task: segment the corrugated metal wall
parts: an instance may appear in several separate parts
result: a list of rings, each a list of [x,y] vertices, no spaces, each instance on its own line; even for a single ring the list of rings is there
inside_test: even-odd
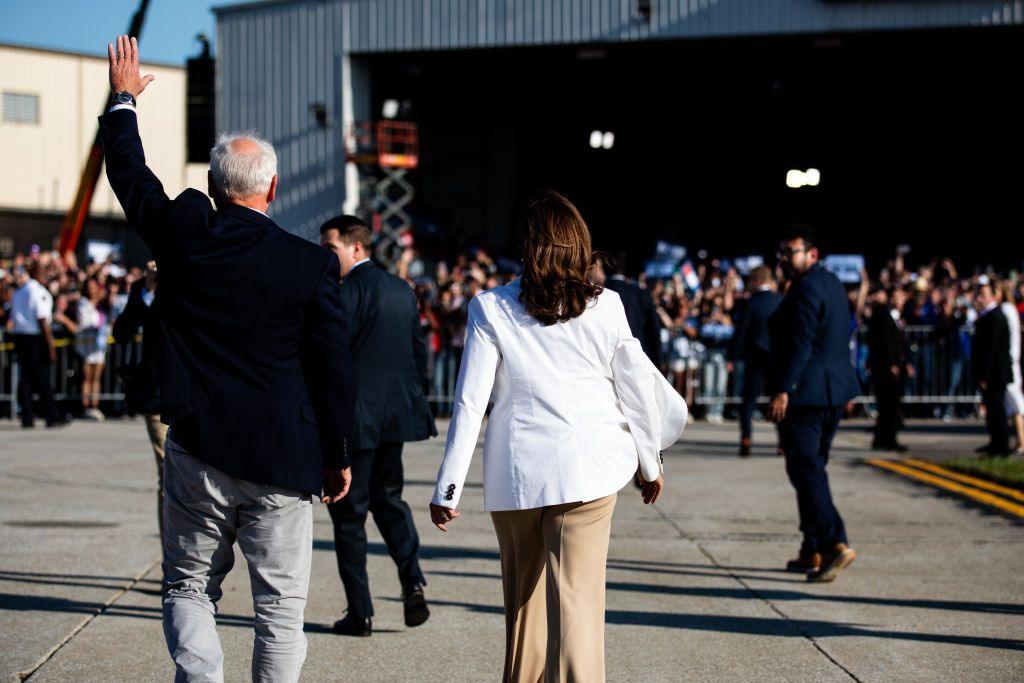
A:
[[[344,196],[344,157],[340,83],[343,58],[341,40],[342,3],[312,2],[270,4],[256,12],[222,15],[218,22],[217,91],[217,130],[254,129],[274,143],[279,158],[279,198],[271,208],[271,215],[282,225],[310,239],[316,239],[318,226],[329,217],[340,212]],[[322,103],[327,109],[328,126],[319,126],[310,108],[314,103]]]
[[[345,118],[353,118],[352,102],[341,103],[345,91],[364,98],[365,73],[350,62],[349,55],[385,52],[740,36],[1024,24],[1024,0],[892,0],[869,2],[846,0],[652,0],[650,23],[635,16],[636,0],[279,0],[218,9],[218,53],[217,120],[219,129],[256,128],[278,148],[281,195],[271,212],[281,225],[314,240],[319,223],[340,210],[345,199],[344,139]],[[330,125],[318,128],[309,106],[318,102],[326,106]],[[361,117],[358,104],[354,116]]]
[[[1024,22],[1024,3],[1020,0],[985,1],[969,0],[931,0],[876,2],[855,2],[819,0],[652,0],[650,22],[641,20],[636,14],[636,0],[350,0],[345,3],[345,28],[353,52],[492,47],[562,43],[593,43],[661,39],[783,34],[810,32],[840,32],[879,29],[929,28]]]
[[[640,20],[636,14],[637,0],[322,0],[318,2],[276,2],[219,9],[221,23],[252,20],[261,15],[276,13],[289,4],[330,6],[333,12],[341,10],[346,50],[358,53],[576,43],[592,43],[660,39],[948,27],[982,25],[1024,24],[1024,0],[894,0],[870,2],[847,0],[652,0],[650,22]]]

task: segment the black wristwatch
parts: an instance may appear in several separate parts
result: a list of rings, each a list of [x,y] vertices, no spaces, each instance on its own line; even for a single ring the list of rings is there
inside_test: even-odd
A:
[[[134,107],[137,104],[135,96],[131,93],[127,91],[120,91],[112,94],[112,106],[117,105],[130,105]]]

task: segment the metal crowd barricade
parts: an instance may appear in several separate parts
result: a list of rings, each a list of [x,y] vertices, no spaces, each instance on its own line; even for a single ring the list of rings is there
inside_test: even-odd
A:
[[[56,402],[75,402],[81,400],[82,361],[75,349],[73,339],[56,339],[56,361],[51,364],[51,384]],[[128,344],[117,344],[111,337],[101,377],[99,400],[109,402],[125,401],[125,395],[119,374],[122,369],[136,364],[141,360],[142,338],[141,334]],[[7,407],[0,410],[0,415],[14,419],[17,415],[17,399],[20,374],[9,333],[0,331],[0,404]]]
[[[907,327],[903,330],[913,375],[905,379],[902,401],[911,410],[910,406],[941,408],[976,405],[980,402],[970,370],[970,354],[971,332],[967,327],[944,333],[934,326],[916,325]],[[740,403],[744,369],[740,364],[727,374],[726,391],[722,392],[718,370],[722,362],[715,352],[696,342],[680,343],[680,334],[671,333],[666,348],[668,377],[692,405],[717,406]],[[866,330],[862,326],[850,339],[851,360],[862,389],[861,394],[853,400],[857,403],[873,404],[875,400],[871,378],[867,368],[867,353]],[[759,400],[765,403],[769,397],[763,396]]]
[[[970,333],[966,328],[943,336],[933,326],[907,326],[904,331],[914,376],[906,379],[902,401],[908,411],[930,408],[934,411],[973,407],[980,402],[970,371]],[[722,350],[709,349],[699,343],[684,339],[680,333],[672,331],[663,351],[666,376],[691,406],[700,406],[706,411],[740,403],[744,369],[740,364],[728,372]],[[428,354],[429,399],[437,415],[450,415],[452,408],[462,351],[454,346]],[[120,369],[135,364],[142,358],[142,335],[127,344],[110,343],[102,376],[100,400],[110,402],[123,401],[125,397],[119,376]],[[71,340],[57,340],[57,362],[50,367],[55,397],[58,401],[80,401],[81,361]],[[0,414],[15,418],[19,375],[11,341],[0,330],[0,406]],[[866,369],[867,352],[866,335],[863,327],[852,336],[850,345],[851,359],[863,388],[855,403],[874,404],[871,381]]]

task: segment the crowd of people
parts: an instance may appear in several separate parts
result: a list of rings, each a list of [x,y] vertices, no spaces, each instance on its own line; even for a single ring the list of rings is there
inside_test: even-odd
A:
[[[19,253],[8,261],[0,262],[0,326],[15,343],[20,339],[25,342],[27,352],[38,353],[41,359],[56,360],[58,352],[66,354],[62,381],[75,396],[74,404],[50,405],[47,389],[52,393],[53,387],[39,387],[24,372],[22,386],[42,393],[42,407],[47,421],[60,424],[66,421],[66,412],[88,420],[104,420],[100,402],[104,367],[108,358],[110,336],[115,319],[125,310],[131,285],[145,277],[141,266],[123,267],[114,256],[80,265],[73,253],[63,259],[57,252],[34,249],[29,253]],[[28,424],[23,413],[23,423]]]
[[[852,354],[863,394],[876,397],[876,402],[859,405],[857,409],[882,423],[877,445],[892,447],[899,421],[892,422],[891,403],[906,393],[933,399],[916,408],[922,416],[949,418],[978,414],[969,362],[973,323],[979,317],[975,299],[980,284],[992,283],[1000,301],[1024,318],[1024,277],[975,269],[965,273],[949,258],[931,259],[911,268],[902,248],[883,267],[871,274],[864,270],[858,283],[848,284]],[[658,329],[655,337],[644,337],[645,349],[699,416],[716,423],[733,414],[743,420],[742,406],[733,407],[727,398],[743,396],[746,371],[739,334],[751,296],[777,275],[764,267],[741,273],[737,262],[724,257],[697,258],[686,277],[679,267],[671,277],[649,277],[642,272],[629,279],[652,300]],[[64,408],[86,419],[103,419],[98,398],[104,392],[100,384],[112,324],[125,307],[131,285],[145,277],[142,266],[122,266],[113,258],[80,266],[74,258],[62,259],[55,252],[37,251],[0,264],[0,323],[13,332],[13,294],[34,275],[52,296],[52,336],[55,346],[66,346],[73,350],[67,381],[76,398]],[[411,245],[403,251],[395,271],[415,288],[428,350],[428,390],[437,413],[448,414],[464,347],[468,305],[476,294],[510,282],[520,273],[517,260],[494,257],[484,248],[469,248],[450,257],[430,258]],[[604,259],[608,275],[624,275],[624,253]],[[887,312],[900,334],[884,334],[878,312]],[[771,276],[757,282],[757,271]],[[893,374],[876,372],[883,365]],[[104,406],[108,413],[115,407],[109,402]]]

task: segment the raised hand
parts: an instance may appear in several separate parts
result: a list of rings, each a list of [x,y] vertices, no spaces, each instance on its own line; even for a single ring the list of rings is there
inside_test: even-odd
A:
[[[108,44],[109,76],[111,91],[115,93],[125,91],[130,93],[137,98],[155,78],[153,75],[140,76],[139,65],[139,52],[136,38],[125,35],[119,35],[115,44]]]

